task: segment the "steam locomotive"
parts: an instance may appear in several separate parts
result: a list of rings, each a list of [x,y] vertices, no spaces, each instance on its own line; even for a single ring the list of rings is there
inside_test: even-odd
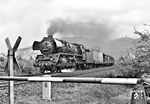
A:
[[[46,71],[50,71],[51,73],[58,72],[63,72],[61,71],[73,68],[71,69],[77,70],[82,69],[82,70],[86,69],[95,68],[106,66],[110,66],[114,64],[114,58],[99,51],[100,50],[87,49],[81,44],[74,43],[70,43],[63,40],[53,38],[53,36],[52,35],[48,35],[48,37],[44,37],[40,42],[36,41],[35,40],[32,46],[33,50],[40,50],[41,54],[39,55],[37,55],[34,65],[37,68],[39,68],[41,73],[43,73]]]

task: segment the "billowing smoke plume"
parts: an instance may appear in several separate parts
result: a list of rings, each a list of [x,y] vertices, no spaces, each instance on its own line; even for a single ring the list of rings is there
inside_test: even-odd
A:
[[[113,29],[110,28],[107,23],[103,23],[103,24],[98,22],[92,21],[87,22],[75,21],[59,19],[55,19],[57,20],[52,20],[50,21],[50,25],[47,31],[48,35],[50,35],[54,33],[55,32],[59,33],[64,37],[70,37],[70,36],[75,39],[76,38],[78,37],[81,41],[81,37],[83,41],[88,40],[85,42],[80,41],[81,43],[85,43],[86,44],[91,46],[89,47],[102,47],[102,44],[106,42],[112,34],[113,33]],[[79,40],[78,41],[79,43]],[[89,43],[86,43],[87,42]]]
[[[57,26],[50,26],[47,30],[48,37],[49,36],[53,36],[57,31]]]

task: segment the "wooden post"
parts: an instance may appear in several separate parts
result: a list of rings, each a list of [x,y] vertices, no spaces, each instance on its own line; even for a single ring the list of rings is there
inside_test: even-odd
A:
[[[6,41],[6,43],[8,50],[8,63],[7,61],[8,64],[6,65],[9,65],[5,67],[8,67],[9,70],[7,71],[10,73],[8,73],[10,77],[13,77],[13,57],[14,53],[9,40],[8,38],[4,41]],[[9,100],[9,104],[14,104],[14,86],[13,81],[10,81],[8,82],[9,86],[9,93],[10,99]]]
[[[9,50],[8,52],[9,62],[9,76],[13,77],[13,66],[14,68],[13,63],[13,50]],[[13,81],[9,81],[9,92],[10,98],[9,102],[10,104],[14,104],[14,82]]]

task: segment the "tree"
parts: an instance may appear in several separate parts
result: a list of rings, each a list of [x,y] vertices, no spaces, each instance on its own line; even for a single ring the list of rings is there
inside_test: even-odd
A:
[[[122,62],[121,63],[123,67],[124,65],[125,69],[123,69],[123,72],[127,73],[125,74],[129,76],[126,77],[141,77],[141,75],[145,73],[149,73],[150,71],[150,35],[149,30],[145,29],[144,31],[137,31],[137,30],[134,26],[134,33],[140,36],[140,40],[137,43],[134,54],[135,56],[135,58],[131,60],[128,59],[131,57],[127,57],[130,55],[128,53],[125,57],[121,57]],[[148,26],[146,25],[144,24],[144,26]]]
[[[145,30],[142,32],[137,31],[134,27],[135,31],[134,33],[139,35],[141,38],[138,42],[137,45],[135,53],[136,60],[135,60],[139,67],[149,68],[150,66],[150,35],[148,30]]]

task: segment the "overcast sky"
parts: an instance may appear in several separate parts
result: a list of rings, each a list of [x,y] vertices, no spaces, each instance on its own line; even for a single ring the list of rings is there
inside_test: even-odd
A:
[[[19,36],[23,37],[20,47],[24,47],[31,46],[34,40],[41,40],[43,36],[47,36],[46,32],[49,25],[49,21],[54,19],[59,18],[72,21],[80,21],[84,22],[93,21],[99,23],[103,23],[108,24],[108,25],[110,29],[111,27],[114,32],[110,35],[109,35],[111,39],[122,37],[126,36],[136,38],[137,36],[133,34],[134,30],[133,29],[134,26],[138,27],[142,23],[146,23],[150,22],[150,12],[149,14],[150,6],[150,0],[0,0],[0,52],[4,52],[8,50],[7,49],[5,43],[5,37],[9,37],[12,44],[14,44],[14,42],[17,38]],[[57,36],[55,37],[59,37],[59,35]]]

